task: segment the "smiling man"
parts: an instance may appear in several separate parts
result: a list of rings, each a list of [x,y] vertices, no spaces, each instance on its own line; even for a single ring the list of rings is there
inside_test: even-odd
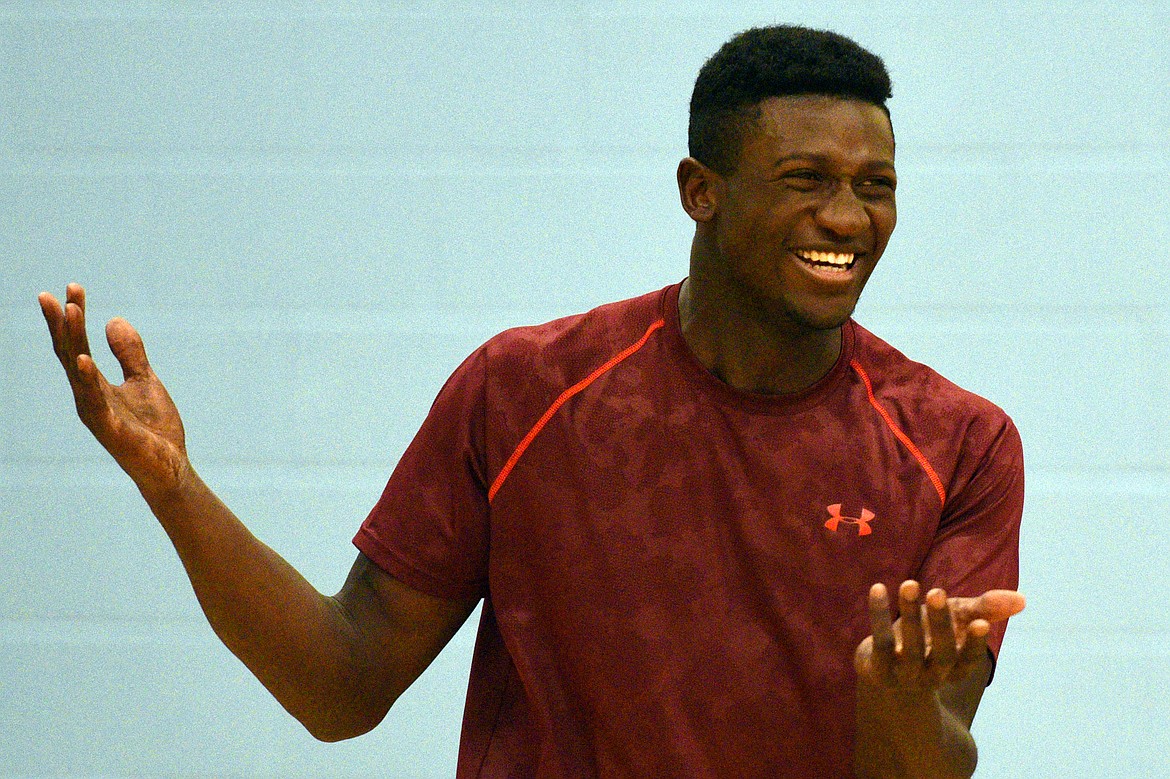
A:
[[[696,224],[688,277],[681,284],[550,323],[502,332],[471,355],[450,378],[354,541],[361,552],[341,593],[326,598],[248,531],[199,479],[186,456],[181,422],[130,324],[113,319],[106,334],[126,376],[120,387],[105,382],[88,353],[82,288],[70,285],[65,308],[45,292],[40,303],[84,422],[137,484],[176,546],[207,616],[220,637],[315,736],[333,741],[373,728],[480,602],[484,603],[467,697],[458,770],[459,777],[703,777],[970,776],[977,757],[969,729],[1009,618],[1024,606],[1016,587],[1023,476],[1020,437],[1004,412],[900,354],[850,318],[894,228],[896,180],[889,79],[881,60],[840,35],[794,27],[770,27],[736,35],[701,69],[691,104],[690,153],[676,173],[682,205]]]

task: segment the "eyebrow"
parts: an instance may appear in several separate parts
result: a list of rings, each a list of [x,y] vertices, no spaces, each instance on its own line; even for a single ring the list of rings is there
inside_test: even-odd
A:
[[[794,153],[782,157],[776,160],[772,167],[776,168],[786,163],[796,161],[807,161],[823,165],[828,164],[831,160],[827,155],[815,153]],[[864,167],[894,171],[896,169],[893,161],[875,160],[870,162],[866,163]]]

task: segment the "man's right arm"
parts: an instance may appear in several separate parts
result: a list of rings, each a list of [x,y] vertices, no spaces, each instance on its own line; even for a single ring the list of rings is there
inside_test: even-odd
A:
[[[83,288],[69,285],[65,307],[46,292],[39,299],[58,356],[69,380],[80,419],[134,481],[176,548],[200,604],[216,633],[290,713],[318,739],[333,741],[360,735],[378,724],[395,700],[422,672],[471,613],[477,600],[448,601],[411,590],[360,554],[342,590],[333,598],[321,594],[278,554],[255,538],[199,477],[186,457],[184,430],[176,408],[147,361],[141,339],[128,322],[116,318],[107,327],[107,339],[124,372],[124,383],[115,387],[101,375],[91,357],[85,329]]]
[[[424,671],[475,608],[476,600],[448,601],[420,593],[402,584],[360,553],[341,591],[331,598],[320,593],[283,558],[256,538],[194,474],[192,482],[166,499],[148,501],[176,547],[201,606],[216,634],[291,714],[317,739],[335,741],[362,735],[377,725],[401,693]]]

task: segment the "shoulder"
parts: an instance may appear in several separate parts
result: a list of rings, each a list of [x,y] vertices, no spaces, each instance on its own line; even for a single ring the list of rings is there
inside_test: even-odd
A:
[[[865,384],[873,402],[886,408],[908,435],[922,446],[953,462],[959,472],[977,469],[993,459],[1015,468],[1022,467],[1022,448],[1018,431],[1009,415],[994,402],[959,386],[925,364],[912,360],[890,345],[855,323],[854,369]]]
[[[915,416],[923,415],[934,421],[951,420],[955,423],[972,423],[976,421],[992,425],[1011,425],[1011,420],[1007,413],[992,401],[957,385],[929,366],[909,358],[897,349],[854,322],[856,342],[853,359],[855,370],[864,374],[874,393],[885,400],[896,403],[907,413]]]
[[[667,289],[599,306],[586,312],[556,319],[542,324],[511,328],[492,337],[468,356],[447,380],[432,406],[432,412],[455,417],[476,417],[487,413],[487,424],[521,424],[534,408],[545,409],[556,397],[644,338],[663,321],[663,308]]]
[[[664,297],[669,288],[602,305],[583,313],[556,319],[546,323],[509,329],[492,338],[480,348],[489,383],[502,382],[513,386],[535,382],[563,386],[571,385],[605,362],[637,342],[663,317]]]

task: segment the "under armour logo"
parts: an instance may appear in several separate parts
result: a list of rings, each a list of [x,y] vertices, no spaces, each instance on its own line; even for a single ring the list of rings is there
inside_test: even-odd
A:
[[[831,531],[836,532],[841,522],[857,525],[858,529],[858,536],[864,536],[873,533],[869,523],[875,518],[875,513],[863,508],[860,517],[845,516],[841,514],[841,503],[826,506],[831,518],[825,522],[825,527]]]

